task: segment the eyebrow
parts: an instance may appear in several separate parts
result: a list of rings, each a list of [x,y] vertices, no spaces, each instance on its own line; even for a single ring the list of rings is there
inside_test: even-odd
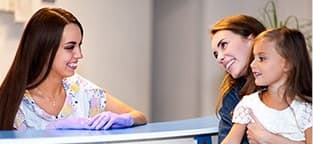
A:
[[[223,39],[222,39],[218,42],[217,47],[220,47],[221,43],[225,40]]]
[[[74,44],[75,46],[76,42],[75,41],[71,41],[66,43],[67,44]],[[79,42],[79,45],[83,44],[82,43],[82,42],[83,41]]]
[[[75,46],[76,42],[74,41],[70,41],[65,44],[74,44]]]
[[[254,55],[262,55],[267,54],[265,52],[261,51],[262,52],[254,53],[252,54]]]

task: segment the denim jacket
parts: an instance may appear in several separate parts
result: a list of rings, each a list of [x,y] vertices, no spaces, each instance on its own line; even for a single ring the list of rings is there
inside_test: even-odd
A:
[[[220,118],[218,130],[218,143],[220,144],[225,137],[226,137],[230,130],[232,126],[232,113],[235,107],[238,103],[240,101],[239,96],[239,92],[243,85],[245,81],[243,80],[241,80],[238,84],[233,86],[225,96],[223,99],[221,109],[220,107],[219,114]],[[245,134],[241,143],[244,144],[248,144],[248,141],[246,136]]]

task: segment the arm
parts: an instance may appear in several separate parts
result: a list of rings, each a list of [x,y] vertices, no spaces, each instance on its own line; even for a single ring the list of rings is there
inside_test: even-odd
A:
[[[289,139],[284,137],[270,132],[263,128],[265,127],[261,126],[260,125],[255,123],[250,123],[252,124],[248,124],[247,129],[248,127],[247,134],[250,144],[275,144],[279,143],[290,144],[306,144],[302,141],[295,141],[289,140]]]
[[[263,126],[251,111],[249,113],[251,117],[254,121],[254,123],[249,123],[247,126],[248,130],[247,131],[247,135],[250,144],[275,144],[279,143],[288,144],[304,144],[304,142],[302,141],[293,141],[280,135],[275,134],[270,132],[263,127]],[[306,137],[307,141],[309,139],[311,140],[312,137],[308,137],[313,135],[311,135],[311,129],[309,133],[307,129],[306,132]]]
[[[138,111],[133,108],[122,102],[116,98],[108,94],[106,98],[107,101],[106,106],[106,111],[109,111],[120,114],[125,113],[129,113],[134,120],[134,125],[139,125],[147,123],[147,121],[143,113],[139,111]]]
[[[305,130],[305,134],[306,144],[312,144],[312,127],[309,128]]]
[[[246,125],[242,124],[234,123],[230,131],[223,141],[222,140],[222,144],[240,144],[243,136],[244,136],[246,129]]]

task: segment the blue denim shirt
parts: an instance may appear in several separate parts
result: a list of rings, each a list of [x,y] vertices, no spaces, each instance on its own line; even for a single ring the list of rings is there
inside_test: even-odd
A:
[[[218,143],[220,144],[225,137],[226,137],[230,130],[232,126],[232,113],[235,107],[238,103],[240,101],[239,96],[239,92],[242,87],[244,83],[244,81],[242,81],[238,84],[233,86],[223,99],[221,108],[219,111],[219,115],[221,118],[219,122],[218,139]],[[246,136],[245,134],[241,143],[244,144],[248,144],[248,141]]]

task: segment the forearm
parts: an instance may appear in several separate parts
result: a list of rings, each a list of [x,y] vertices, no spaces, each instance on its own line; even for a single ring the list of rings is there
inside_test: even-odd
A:
[[[129,113],[133,119],[134,121],[134,125],[140,125],[148,123],[147,122],[146,118],[143,113],[135,110],[131,112],[129,112]]]
[[[271,133],[269,137],[268,138],[264,143],[265,144],[275,144],[279,143],[288,144],[305,144],[305,142],[303,141],[294,141],[284,137],[283,136]]]

